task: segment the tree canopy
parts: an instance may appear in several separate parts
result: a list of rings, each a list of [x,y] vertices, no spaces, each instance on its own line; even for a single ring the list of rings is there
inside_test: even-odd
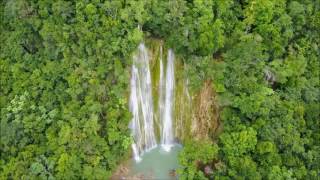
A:
[[[320,174],[320,50],[320,2],[316,0],[144,0],[118,0],[114,1],[100,0],[70,1],[62,0],[50,1],[5,0],[1,3],[1,36],[0,69],[1,73],[0,98],[1,117],[0,166],[0,179],[105,179],[111,176],[112,172],[120,161],[129,157],[131,140],[128,125],[131,117],[127,103],[130,65],[132,53],[144,38],[152,37],[164,39],[167,46],[173,48],[186,65],[186,75],[190,81],[190,89],[196,93],[204,82],[210,80],[218,97],[218,104],[221,110],[220,119],[223,129],[217,136],[201,141],[190,139],[184,144],[184,148],[179,157],[181,166],[178,171],[181,179],[318,179]]]

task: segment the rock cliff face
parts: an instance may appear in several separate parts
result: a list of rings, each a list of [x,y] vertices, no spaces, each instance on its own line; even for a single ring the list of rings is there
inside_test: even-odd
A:
[[[201,89],[195,96],[194,110],[192,123],[192,127],[191,131],[193,135],[193,137],[200,140],[201,139],[213,138],[215,135],[219,126],[219,108],[217,104],[215,103],[216,101],[216,95],[214,91],[214,89],[211,82],[210,81],[206,81],[201,88]]]

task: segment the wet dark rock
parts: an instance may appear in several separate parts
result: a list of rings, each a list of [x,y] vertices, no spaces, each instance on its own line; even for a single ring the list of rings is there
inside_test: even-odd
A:
[[[177,170],[173,169],[169,171],[169,175],[173,177],[177,176],[176,175],[176,171]]]

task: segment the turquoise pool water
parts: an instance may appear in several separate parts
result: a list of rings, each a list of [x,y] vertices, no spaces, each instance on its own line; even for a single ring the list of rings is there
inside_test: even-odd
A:
[[[177,177],[172,177],[172,172],[174,172],[174,170],[178,168],[178,154],[179,152],[182,148],[182,146],[177,144],[178,145],[173,146],[169,152],[166,151],[161,148],[161,146],[158,146],[150,151],[143,154],[141,158],[143,159],[138,163],[133,160],[131,169],[131,173],[134,175],[139,174],[143,174],[143,178],[144,177],[148,179],[152,177],[152,179],[164,179],[162,180],[171,179],[177,179]],[[171,171],[171,176],[170,174]]]

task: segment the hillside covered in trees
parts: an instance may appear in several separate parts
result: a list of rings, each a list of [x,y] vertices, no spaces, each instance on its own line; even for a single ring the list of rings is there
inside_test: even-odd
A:
[[[320,0],[85,0],[81,1],[69,0],[5,0],[0,2],[1,31],[0,62],[0,105],[1,111],[0,136],[0,179],[109,179],[119,164],[132,156],[131,145],[133,141],[129,126],[132,116],[129,106],[130,83],[132,56],[141,42],[156,39],[164,43],[164,47],[173,49],[181,64],[175,71],[188,80],[188,87],[198,105],[193,120],[198,126],[192,135],[186,134],[180,141],[183,147],[179,155],[179,167],[177,171],[179,179],[273,179],[277,180],[298,179],[319,179],[320,175],[320,13]]]

